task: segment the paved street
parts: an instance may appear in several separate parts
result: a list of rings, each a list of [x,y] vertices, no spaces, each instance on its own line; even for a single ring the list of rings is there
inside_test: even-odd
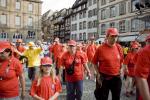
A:
[[[83,100],[95,100],[94,93],[95,86],[95,82],[90,80],[84,80],[84,89],[83,96]],[[29,91],[31,82],[27,79],[27,72],[26,75],[26,83],[27,91],[26,89],[27,93],[26,100],[32,100],[32,99],[29,95]],[[60,94],[59,99],[60,100],[66,100],[66,88],[64,84],[63,86],[63,92]],[[121,98],[121,100],[135,100],[135,96],[133,96],[129,98],[124,95],[124,91],[126,90],[122,89]],[[109,100],[111,100],[111,92],[109,95]]]

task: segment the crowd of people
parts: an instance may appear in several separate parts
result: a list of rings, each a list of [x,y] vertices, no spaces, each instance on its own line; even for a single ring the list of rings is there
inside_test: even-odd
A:
[[[28,70],[28,79],[32,82],[29,93],[35,100],[58,100],[59,95],[62,91],[62,84],[66,85],[67,94],[66,96],[66,100],[82,100],[83,90],[83,83],[84,79],[88,79],[92,80],[96,82],[94,93],[96,100],[108,100],[109,92],[111,92],[112,96],[112,100],[120,100],[120,96],[123,82],[125,89],[125,96],[129,97],[136,94],[136,100],[150,100],[150,91],[149,87],[150,83],[150,33],[145,40],[146,45],[143,48],[138,41],[131,41],[129,48],[123,48],[117,41],[119,34],[118,30],[115,28],[109,28],[106,30],[106,34],[105,41],[101,44],[94,44],[94,37],[90,37],[90,40],[86,43],[78,42],[74,40],[70,40],[66,43],[60,43],[60,39],[56,37],[53,42],[54,43],[49,44],[39,41],[35,42],[30,42],[26,44],[20,39],[17,40],[15,44],[8,41],[0,41],[0,100],[16,100],[25,99],[26,94],[25,75],[25,68],[29,69]],[[124,77],[122,80],[122,74]]]

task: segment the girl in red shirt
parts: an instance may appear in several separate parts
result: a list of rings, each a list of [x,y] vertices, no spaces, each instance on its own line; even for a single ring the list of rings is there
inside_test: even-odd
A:
[[[57,100],[57,98],[59,95],[59,94],[62,90],[61,84],[59,79],[60,78],[56,77],[54,69],[52,66],[53,65],[52,63],[52,59],[48,57],[45,57],[41,59],[41,66],[40,71],[37,77],[33,82],[30,90],[30,93],[32,97],[38,100]]]

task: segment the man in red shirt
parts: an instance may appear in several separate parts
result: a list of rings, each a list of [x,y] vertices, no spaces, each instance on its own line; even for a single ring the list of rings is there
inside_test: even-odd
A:
[[[109,90],[111,90],[112,96],[112,100],[120,100],[120,96],[122,81],[121,83],[120,72],[121,66],[123,59],[123,51],[120,45],[116,43],[117,39],[117,38],[119,34],[116,28],[108,28],[106,32],[106,42],[99,47],[96,52],[94,56],[93,61],[92,61],[95,66],[94,67],[96,71],[97,75],[97,81],[99,85],[95,91],[95,96],[97,100],[108,100]]]
[[[60,45],[59,38],[55,38],[54,42],[56,43],[50,48],[52,49],[50,49],[54,57],[54,62],[56,66],[56,75],[60,74],[59,73],[59,66],[58,68],[59,64],[58,66],[58,60],[61,56],[62,51],[63,53],[63,48],[61,43]]]
[[[135,66],[135,74],[138,88],[143,99],[144,100],[150,100],[150,84],[148,78],[150,75],[150,33],[149,35],[146,39],[146,41],[147,45],[141,50],[138,52],[138,55],[137,60]]]

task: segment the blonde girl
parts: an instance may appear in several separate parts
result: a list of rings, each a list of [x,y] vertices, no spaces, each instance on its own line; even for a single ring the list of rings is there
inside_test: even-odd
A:
[[[37,76],[33,82],[30,90],[30,95],[36,100],[57,100],[57,98],[59,95],[59,94],[62,90],[61,84],[59,79],[60,78],[56,77],[55,73],[55,69],[53,68],[52,59],[48,57],[45,57],[41,59],[41,65],[40,70]]]

